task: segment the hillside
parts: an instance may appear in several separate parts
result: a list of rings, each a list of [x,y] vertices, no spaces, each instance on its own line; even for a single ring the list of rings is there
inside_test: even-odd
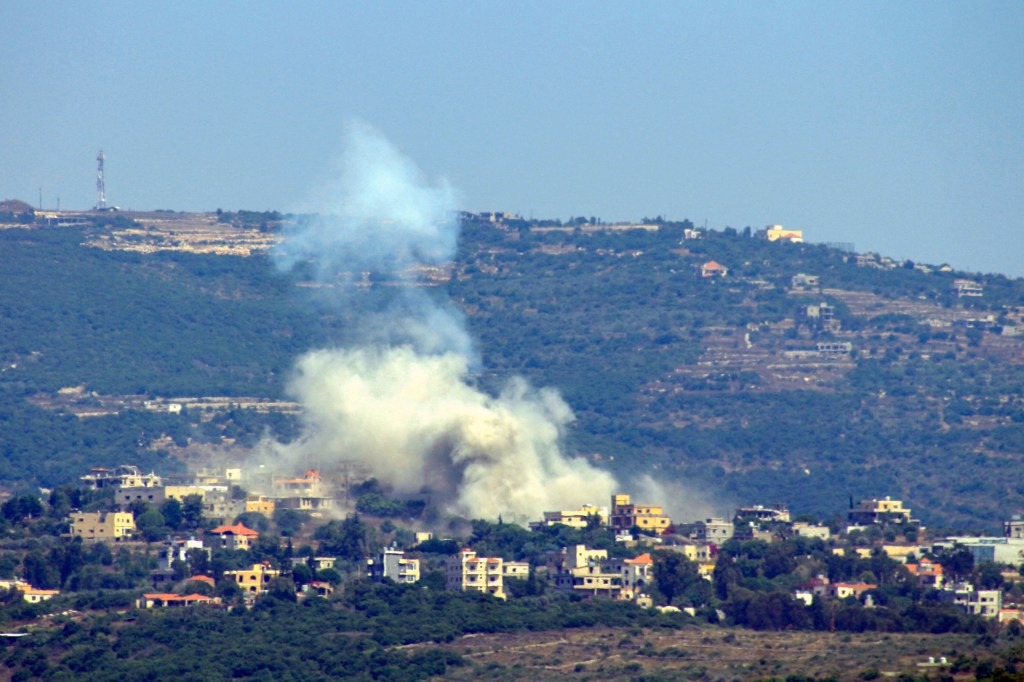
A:
[[[627,476],[653,472],[658,479],[682,481],[717,506],[785,501],[795,510],[829,516],[843,511],[849,497],[900,496],[928,524],[990,528],[1024,506],[1024,486],[1015,475],[1024,450],[1024,336],[1014,336],[1024,304],[1024,282],[999,276],[980,276],[867,258],[819,245],[771,243],[730,231],[683,240],[685,223],[660,223],[657,230],[546,223],[465,223],[459,256],[450,272],[433,273],[431,283],[446,290],[466,314],[482,355],[482,383],[493,386],[512,373],[561,390],[578,415],[569,447]],[[251,445],[266,426],[286,438],[295,427],[288,410],[188,409],[179,415],[137,408],[144,398],[194,396],[280,400],[292,360],[301,352],[343,338],[347,318],[327,313],[301,279],[275,274],[265,255],[280,215],[234,214],[201,218],[167,212],[58,228],[0,230],[0,250],[7,265],[0,295],[0,429],[5,430],[5,481],[53,485],[92,466],[134,459],[144,466],[173,467],[174,456],[221,443]],[[394,287],[371,274],[353,306],[371,305],[391,295]],[[962,278],[981,285],[982,296],[958,296],[953,287]],[[729,269],[725,277],[701,277],[700,265],[713,260]],[[92,402],[106,405],[101,416],[77,418]],[[174,236],[177,223],[194,241]]]

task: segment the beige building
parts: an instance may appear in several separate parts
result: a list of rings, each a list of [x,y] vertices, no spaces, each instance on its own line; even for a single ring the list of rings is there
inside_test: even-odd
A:
[[[130,512],[76,512],[71,515],[71,537],[81,537],[85,539],[108,540],[118,541],[124,538],[131,536],[135,529],[134,515]]]
[[[185,498],[191,495],[199,495],[205,501],[208,492],[212,490],[227,493],[227,486],[216,487],[202,486],[168,485],[144,488],[136,487],[119,487],[115,493],[115,503],[122,509],[127,509],[133,502],[142,501],[154,506],[160,506],[169,499],[174,499],[183,503]]]
[[[446,585],[448,590],[455,591],[476,591],[490,594],[500,599],[506,598],[503,588],[503,560],[499,558],[478,557],[473,550],[466,548],[454,556],[449,558],[446,565]]]
[[[611,512],[609,522],[610,527],[616,531],[627,531],[635,527],[641,530],[653,531],[659,534],[665,531],[671,524],[671,519],[665,513],[663,507],[656,505],[633,504],[629,495],[623,494],[617,494],[612,496]]]
[[[551,511],[543,513],[543,521],[530,524],[533,529],[560,524],[579,529],[585,529],[591,518],[597,517],[603,526],[607,521],[608,513],[607,508],[590,505],[583,505],[580,509],[567,511]]]

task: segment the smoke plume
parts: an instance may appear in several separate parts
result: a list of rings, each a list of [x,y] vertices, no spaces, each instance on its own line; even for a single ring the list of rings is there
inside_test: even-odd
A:
[[[299,359],[289,389],[303,407],[303,436],[295,443],[274,448],[278,456],[325,461],[355,461],[367,466],[376,478],[405,494],[429,489],[446,512],[491,519],[507,513],[537,518],[541,512],[609,498],[616,485],[611,475],[561,451],[561,442],[573,412],[553,389],[534,389],[522,378],[511,378],[497,396],[476,388],[470,372],[477,360],[461,313],[448,301],[416,285],[418,267],[443,265],[454,258],[459,229],[452,189],[445,183],[432,183],[376,131],[362,124],[349,129],[338,177],[314,203],[314,216],[291,224],[275,257],[281,268],[308,267],[323,283],[357,283],[371,273],[402,285],[384,307],[359,312],[342,347],[313,351]],[[339,304],[354,308],[350,296],[339,298]]]

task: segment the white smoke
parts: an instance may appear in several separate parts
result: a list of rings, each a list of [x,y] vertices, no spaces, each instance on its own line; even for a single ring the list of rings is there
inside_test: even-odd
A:
[[[524,379],[511,379],[497,397],[475,388],[470,374],[475,358],[463,318],[450,302],[405,285],[385,309],[362,313],[357,321],[359,332],[344,348],[313,351],[299,359],[289,390],[304,407],[303,435],[296,443],[271,448],[281,457],[327,461],[355,461],[367,466],[376,478],[404,494],[428,489],[446,511],[476,518],[495,518],[505,513],[537,518],[543,510],[570,508],[595,499],[607,499],[615,489],[614,477],[581,459],[567,457],[559,447],[573,412],[553,389],[532,389]],[[338,179],[323,196],[314,217],[292,223],[275,258],[283,269],[309,264],[324,281],[355,280],[370,271],[414,284],[416,265],[442,265],[454,257],[458,234],[453,193],[446,183],[431,184],[416,167],[378,133],[364,124],[350,128]]]

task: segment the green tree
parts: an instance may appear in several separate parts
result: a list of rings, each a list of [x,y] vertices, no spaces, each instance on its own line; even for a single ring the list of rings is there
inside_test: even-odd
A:
[[[654,577],[659,589],[666,599],[667,603],[671,605],[674,599],[685,594],[692,587],[702,580],[697,567],[694,563],[678,552],[659,552],[656,556],[653,568]]]

